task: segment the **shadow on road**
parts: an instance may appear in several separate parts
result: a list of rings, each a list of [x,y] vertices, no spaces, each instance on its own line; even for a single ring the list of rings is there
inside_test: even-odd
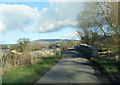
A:
[[[63,56],[61,60],[49,71],[40,79],[36,82],[39,83],[109,83],[105,76],[98,71],[98,69],[96,69],[94,65],[87,59],[85,57],[82,53],[78,52],[75,50],[71,50],[69,51],[65,51],[63,52]]]
[[[71,61],[74,62],[76,64],[87,66],[93,67],[92,68],[94,71],[94,73],[93,73],[86,71],[77,71],[74,73],[80,73],[78,72],[83,73],[85,73],[90,74],[96,76],[96,78],[100,81],[98,82],[105,83],[103,82],[108,83],[109,83],[109,81],[104,74],[102,74],[99,70],[101,69],[98,69],[97,65],[94,65],[96,64],[90,61],[85,57],[83,53],[80,52],[75,50],[70,50],[72,51],[64,51],[64,53],[63,53],[65,57],[74,58],[79,58],[75,61]],[[66,62],[68,61],[63,61]],[[62,61],[61,63],[63,63]],[[73,65],[72,63],[71,65]],[[80,59],[81,59],[81,60],[80,61]]]

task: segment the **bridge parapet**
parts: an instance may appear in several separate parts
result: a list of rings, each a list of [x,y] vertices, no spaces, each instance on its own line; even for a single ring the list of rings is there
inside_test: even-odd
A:
[[[77,50],[83,53],[84,54],[86,58],[90,59],[92,57],[98,56],[98,51],[95,47],[88,45],[84,44],[86,45],[82,44],[78,46],[76,46],[76,50]]]

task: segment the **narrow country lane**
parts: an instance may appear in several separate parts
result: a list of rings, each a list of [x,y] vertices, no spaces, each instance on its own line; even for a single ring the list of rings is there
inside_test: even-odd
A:
[[[95,71],[91,65],[90,66],[90,61],[84,58],[84,55],[81,54],[74,50],[70,50],[72,51],[64,51],[62,59],[49,71],[41,78],[35,83],[109,83],[107,79],[106,77],[105,79],[105,76],[99,72]]]

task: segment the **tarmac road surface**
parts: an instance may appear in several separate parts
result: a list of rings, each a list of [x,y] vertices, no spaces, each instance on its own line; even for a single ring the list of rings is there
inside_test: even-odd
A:
[[[90,61],[89,60],[85,58],[83,54],[76,52],[78,51],[73,50],[69,51],[64,51],[62,59],[49,71],[41,78],[35,83],[109,83],[108,79],[102,74],[97,70],[93,68],[90,64]]]

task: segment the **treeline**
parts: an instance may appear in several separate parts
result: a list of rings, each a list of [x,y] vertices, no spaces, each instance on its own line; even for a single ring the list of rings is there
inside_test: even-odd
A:
[[[91,3],[87,3],[87,8],[77,16],[78,23],[78,27],[77,32],[81,40],[81,43],[83,43],[94,46],[98,48],[106,47],[107,48],[111,48],[111,50],[117,55],[115,55],[117,59],[120,59],[120,31],[119,14],[120,16],[119,11],[120,10],[119,3],[117,2],[93,2]]]

